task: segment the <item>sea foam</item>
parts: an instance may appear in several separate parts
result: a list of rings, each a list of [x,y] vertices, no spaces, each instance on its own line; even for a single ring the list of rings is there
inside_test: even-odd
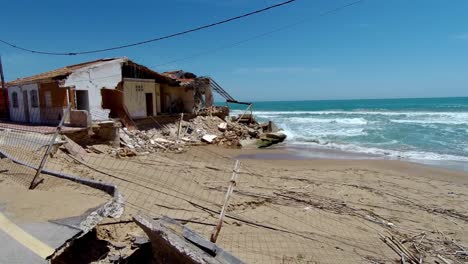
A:
[[[272,120],[277,123],[279,127],[283,128],[288,136],[287,144],[315,144],[320,147],[345,151],[377,155],[396,158],[423,160],[441,160],[468,161],[468,112],[430,111],[387,111],[377,110],[355,109],[350,111],[338,110],[304,111],[255,111],[254,115],[261,121]],[[231,114],[236,115],[244,112],[240,110],[234,110]]]

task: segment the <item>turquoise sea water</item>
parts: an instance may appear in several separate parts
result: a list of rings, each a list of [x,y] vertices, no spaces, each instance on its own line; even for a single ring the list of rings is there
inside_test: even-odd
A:
[[[468,97],[456,98],[395,99],[353,100],[294,101],[254,102],[254,113],[259,120],[272,120],[285,130],[288,136],[287,145],[308,145],[328,149],[367,154],[374,154],[392,158],[416,160],[468,162]],[[241,113],[245,106],[232,105],[233,114]]]

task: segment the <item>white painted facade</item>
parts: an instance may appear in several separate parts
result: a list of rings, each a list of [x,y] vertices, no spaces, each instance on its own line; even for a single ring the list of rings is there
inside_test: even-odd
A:
[[[132,118],[140,118],[148,116],[147,101],[147,94],[151,94],[152,116],[156,116],[160,103],[159,96],[157,92],[159,89],[159,85],[153,80],[146,79],[142,79],[124,78],[123,94],[124,104],[125,104]]]
[[[113,60],[91,65],[91,66],[78,69],[71,73],[65,81],[63,87],[74,87],[77,91],[82,90],[87,90],[89,99],[89,111],[93,121],[106,120],[109,118],[109,110],[102,108],[101,104],[102,100],[101,93],[101,88],[115,89],[122,80],[122,65],[125,61],[125,58]]]
[[[41,123],[39,93],[38,86],[37,82],[32,84],[28,84],[8,87],[8,96],[10,103],[9,102],[10,119],[15,122],[34,123]],[[18,98],[16,102],[14,102],[14,97]]]

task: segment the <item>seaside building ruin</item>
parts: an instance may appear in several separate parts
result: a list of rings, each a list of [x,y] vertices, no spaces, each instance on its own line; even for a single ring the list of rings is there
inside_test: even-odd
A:
[[[57,125],[69,104],[71,104],[71,112],[67,121],[71,126],[88,127],[94,122],[106,121],[112,118],[120,118],[125,125],[131,125],[134,119],[153,117],[160,115],[183,113],[197,113],[202,109],[213,107],[213,96],[209,78],[205,77],[198,78],[195,74],[182,71],[167,72],[162,74],[134,62],[125,57],[119,58],[100,59],[68,66],[32,76],[21,78],[7,83],[9,104],[10,120],[14,122],[36,124]]]

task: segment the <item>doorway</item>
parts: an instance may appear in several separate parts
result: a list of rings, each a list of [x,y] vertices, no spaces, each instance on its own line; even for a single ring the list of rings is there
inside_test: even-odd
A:
[[[147,116],[152,116],[154,115],[153,106],[153,94],[151,93],[145,93],[146,105],[146,110]]]
[[[89,102],[88,91],[86,90],[77,90],[75,91],[76,97],[76,109],[79,110],[85,110],[89,112]]]
[[[28,93],[27,91],[23,91],[23,98],[24,110],[25,118],[25,122],[28,123],[30,122],[29,105],[28,98]]]

